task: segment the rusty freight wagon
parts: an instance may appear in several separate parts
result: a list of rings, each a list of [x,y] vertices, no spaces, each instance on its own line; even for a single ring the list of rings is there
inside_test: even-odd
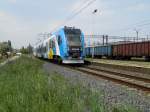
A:
[[[146,41],[142,42],[128,43],[113,45],[113,51],[112,49],[113,53],[113,57],[118,58],[126,59],[130,59],[132,57],[145,57],[146,59],[150,59],[150,41]]]

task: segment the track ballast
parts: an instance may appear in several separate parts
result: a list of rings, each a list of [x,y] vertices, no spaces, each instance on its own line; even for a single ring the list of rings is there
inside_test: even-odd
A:
[[[103,68],[96,66],[90,65],[88,66],[76,67],[72,67],[70,68],[74,68],[79,71],[92,75],[97,76],[104,79],[119,83],[120,84],[125,85],[132,88],[136,88],[137,89],[145,92],[150,93],[150,79],[134,75],[133,75],[134,73],[133,71],[133,74],[129,74],[117,72],[116,70],[111,70]]]

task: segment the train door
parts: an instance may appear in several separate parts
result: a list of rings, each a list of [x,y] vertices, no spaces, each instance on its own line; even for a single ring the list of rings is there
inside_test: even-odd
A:
[[[59,47],[60,43],[56,37],[55,35],[52,40],[52,44],[53,54],[55,57],[60,56],[60,48]]]
[[[46,59],[48,59],[49,46],[48,42],[46,42],[46,51],[45,56],[46,54]]]
[[[58,35],[57,38],[57,43],[58,47],[57,45],[58,49],[58,54],[60,57],[63,53],[63,52],[62,39],[60,35]]]
[[[53,55],[54,57],[56,54],[56,52],[55,41],[53,37],[52,42]]]

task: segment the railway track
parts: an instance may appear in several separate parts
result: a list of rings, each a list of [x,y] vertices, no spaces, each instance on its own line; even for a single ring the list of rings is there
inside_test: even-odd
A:
[[[93,66],[89,65],[91,66],[75,67],[71,67],[74,68],[79,71],[93,75],[97,76],[104,79],[114,81],[112,82],[116,82],[120,84],[125,85],[129,87],[138,89],[139,90],[143,91],[147,93],[150,93],[150,79],[139,76],[136,76],[132,74],[129,74],[117,72],[117,70],[111,70],[103,68],[97,66]]]
[[[90,75],[93,75],[98,77],[101,78],[111,81],[115,82],[119,84],[128,86],[130,88],[135,88],[142,91],[148,93],[149,95],[150,91],[150,78],[142,77],[142,75],[140,76],[132,75],[136,72],[124,73],[123,72],[121,73],[120,74],[119,69],[113,69],[113,70],[109,68],[103,67],[99,67],[101,66],[88,64],[83,66],[81,65],[77,66],[63,65],[58,65],[60,66],[68,68],[86,73]],[[53,63],[56,64],[58,63]],[[133,74],[130,74],[131,73]]]

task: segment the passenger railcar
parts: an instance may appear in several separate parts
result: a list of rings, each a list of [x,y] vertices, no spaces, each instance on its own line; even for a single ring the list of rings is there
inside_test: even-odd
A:
[[[42,42],[41,42],[34,47],[34,55],[40,58],[48,59],[52,60],[56,60],[65,64],[80,63],[84,63],[84,36],[83,32],[79,29],[77,29],[73,27],[64,27],[62,28],[56,32],[52,34],[52,36]]]

